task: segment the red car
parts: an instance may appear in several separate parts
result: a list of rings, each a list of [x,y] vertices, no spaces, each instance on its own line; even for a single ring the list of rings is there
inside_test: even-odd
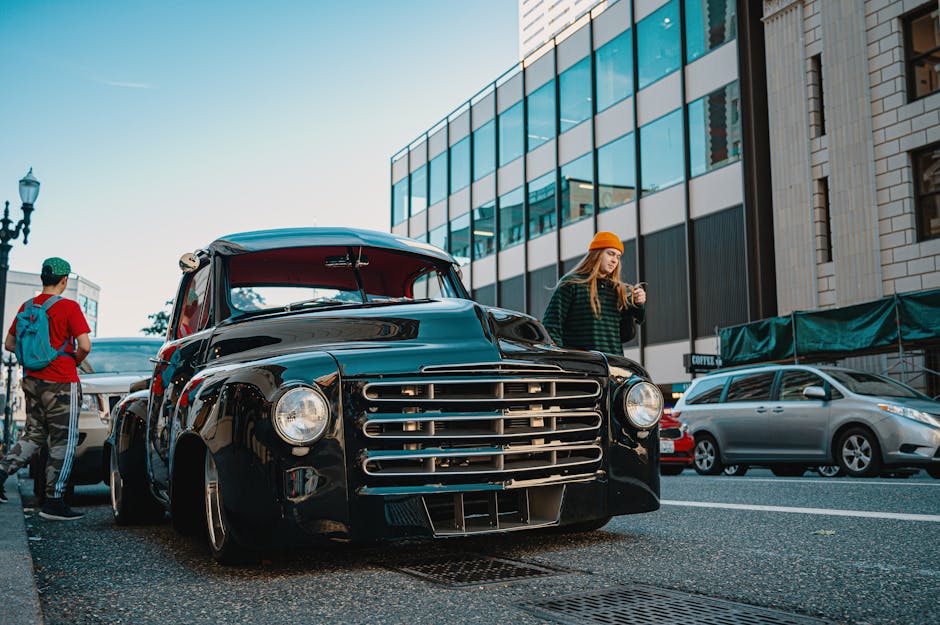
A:
[[[660,435],[660,471],[662,475],[679,475],[687,467],[691,466],[693,462],[694,439],[688,432],[685,424],[673,417],[671,408],[664,408],[662,417],[659,425]]]

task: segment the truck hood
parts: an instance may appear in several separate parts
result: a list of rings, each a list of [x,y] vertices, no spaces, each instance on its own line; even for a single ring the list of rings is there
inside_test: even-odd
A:
[[[555,347],[543,326],[534,318],[517,312],[488,307],[464,299],[441,299],[422,302],[330,310],[275,314],[232,322],[219,327],[211,339],[208,353],[219,358],[217,362],[255,360],[314,350],[331,354],[345,377],[405,374],[414,374],[422,367],[501,363],[521,367],[529,364],[552,365],[593,375],[608,375],[607,359],[599,353],[565,350]]]

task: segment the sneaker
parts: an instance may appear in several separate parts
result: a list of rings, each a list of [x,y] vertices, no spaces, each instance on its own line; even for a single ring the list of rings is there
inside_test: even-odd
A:
[[[39,516],[45,519],[50,520],[65,521],[81,519],[85,515],[69,508],[68,504],[62,498],[46,498],[42,506]]]
[[[4,485],[8,475],[5,471],[0,470],[0,503],[7,503],[8,499],[5,494],[5,489]]]

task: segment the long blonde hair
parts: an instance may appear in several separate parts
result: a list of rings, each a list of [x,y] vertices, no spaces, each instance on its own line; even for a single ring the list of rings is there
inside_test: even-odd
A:
[[[595,249],[590,251],[563,280],[579,284],[588,284],[591,308],[595,318],[600,318],[601,308],[597,285],[598,280],[602,279],[600,269],[604,249]],[[621,281],[620,276],[621,265],[618,258],[617,265],[607,278],[611,281],[617,294],[618,304],[618,310],[626,310],[629,306],[634,305],[634,286]]]

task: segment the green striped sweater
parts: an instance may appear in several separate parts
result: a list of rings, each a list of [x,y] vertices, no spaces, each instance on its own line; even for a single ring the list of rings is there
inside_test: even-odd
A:
[[[604,279],[598,280],[598,294],[600,301],[600,318],[595,317],[590,304],[589,284],[570,281],[575,274],[570,274],[562,278],[552,295],[543,317],[542,322],[555,342],[561,347],[586,350],[594,350],[617,355],[623,355],[622,344],[632,339],[634,335],[634,320],[641,324],[645,318],[645,306],[631,307],[624,311],[617,310],[618,298],[612,281]]]

